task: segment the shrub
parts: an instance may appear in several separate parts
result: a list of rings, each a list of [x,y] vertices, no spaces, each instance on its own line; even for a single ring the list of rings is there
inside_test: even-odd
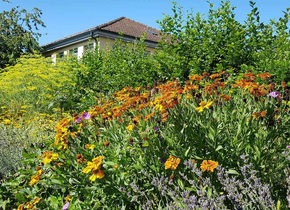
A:
[[[24,55],[19,59],[17,65],[6,67],[3,73],[0,74],[0,95],[2,99],[0,105],[6,107],[13,113],[18,113],[22,108],[22,106],[28,107],[27,111],[31,113],[35,110],[39,113],[42,112],[47,112],[49,103],[54,99],[56,91],[66,91],[67,86],[73,86],[75,78],[74,77],[75,64],[67,60],[53,64],[51,58],[45,58],[40,55]]]
[[[166,15],[159,23],[164,36],[163,40],[160,44],[161,52],[160,58],[161,68],[161,72],[171,72],[184,81],[190,73],[201,73],[205,71],[213,73],[219,70],[234,69],[236,73],[241,71],[241,65],[253,66],[258,71],[271,73],[280,81],[285,80],[289,81],[289,57],[288,55],[290,47],[288,26],[289,16],[289,7],[279,21],[272,20],[267,24],[261,22],[258,10],[254,2],[250,1],[250,5],[252,9],[248,16],[247,20],[243,23],[238,22],[235,18],[235,7],[231,7],[229,1],[221,1],[221,6],[215,10],[213,4],[209,2],[209,11],[206,19],[201,13],[193,14],[193,11],[184,15],[181,7],[174,3],[172,16]]]
[[[93,50],[88,52],[81,58],[80,62],[84,67],[77,70],[76,75],[75,86],[70,88],[70,92],[63,100],[65,109],[69,109],[72,107],[77,111],[81,111],[87,109],[95,103],[95,98],[97,95],[108,94],[127,86],[135,87],[147,85],[152,85],[159,77],[156,67],[156,62],[154,59],[152,54],[146,51],[146,46],[144,42],[145,36],[139,41],[137,39],[134,43],[124,42],[121,38],[115,41],[111,50],[108,45],[107,49],[101,50],[97,47]]]
[[[222,200],[215,201],[229,208],[238,207],[254,198],[251,202],[254,207],[272,206],[277,203],[282,207],[287,207],[287,177],[283,170],[288,171],[289,152],[287,148],[289,140],[289,87],[284,83],[280,85],[271,82],[271,75],[267,74],[256,75],[250,72],[243,75],[243,79],[235,80],[226,72],[215,74],[191,75],[189,81],[183,86],[176,80],[156,84],[153,88],[124,88],[111,96],[99,98],[96,104],[86,112],[76,113],[71,117],[62,119],[57,126],[55,140],[49,142],[45,148],[34,148],[32,153],[25,153],[26,169],[19,170],[18,177],[3,179],[0,199],[8,207],[27,206],[34,203],[35,207],[59,209],[68,202],[71,209],[90,209],[95,208],[122,209],[149,208],[153,209],[187,205],[186,200],[173,200],[175,196],[165,193],[179,191],[173,187],[178,185],[183,191],[188,190],[191,196],[200,195],[200,201],[213,202],[209,198]],[[156,183],[162,176],[167,180],[171,179],[173,184],[162,194]],[[194,169],[184,160],[194,162],[196,169],[200,167],[203,171],[197,170],[197,176],[189,171]],[[250,177],[246,174],[244,153],[247,159],[247,165],[252,163]],[[256,183],[252,187],[253,193],[246,195],[244,191],[252,183]],[[226,181],[238,187],[233,195]],[[197,186],[184,182],[186,175],[189,180],[194,180]],[[259,184],[264,189],[264,193],[254,192]],[[265,203],[258,199],[265,196],[272,198]],[[144,174],[142,169],[151,176],[159,177],[155,181]],[[139,190],[144,193],[136,199],[133,194],[138,195]],[[222,199],[218,193],[222,193],[227,197]],[[231,195],[238,196],[239,200],[235,200]]]

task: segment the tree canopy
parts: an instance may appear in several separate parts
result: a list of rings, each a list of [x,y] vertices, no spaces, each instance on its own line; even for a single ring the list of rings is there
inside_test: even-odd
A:
[[[35,51],[40,51],[40,47],[37,40],[41,35],[38,31],[40,27],[45,27],[44,23],[40,19],[42,14],[41,10],[37,8],[33,8],[29,13],[26,9],[22,9],[18,6],[13,8],[9,11],[2,11],[0,14],[0,69],[6,66],[15,64],[16,59],[19,58],[22,53],[32,53]],[[11,2],[8,0],[1,0],[4,2]]]

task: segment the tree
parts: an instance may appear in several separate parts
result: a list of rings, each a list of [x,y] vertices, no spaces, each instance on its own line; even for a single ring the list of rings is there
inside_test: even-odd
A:
[[[290,38],[290,32],[288,26],[290,18],[290,8],[283,12],[285,16],[278,19],[279,21],[272,20],[267,24],[261,22],[258,9],[253,1],[248,1],[252,9],[247,18],[243,24],[236,20],[235,7],[230,6],[230,1],[221,1],[220,6],[215,10],[213,4],[209,2],[209,10],[206,17],[199,13],[193,14],[193,11],[185,14],[177,4],[173,2],[173,16],[165,15],[165,18],[159,21],[160,27],[164,35],[163,39],[159,44],[161,51],[161,72],[172,72],[173,75],[182,79],[188,79],[188,74],[202,73],[205,71],[212,73],[222,70],[229,70],[234,69],[235,72],[239,72],[250,65],[257,70],[266,71],[282,79],[288,78],[290,80],[289,66]]]
[[[41,9],[35,8],[30,12],[17,6],[18,7],[14,7],[9,11],[4,11],[0,13],[0,69],[6,66],[15,64],[16,59],[20,57],[21,54],[26,53],[32,53],[36,51],[42,50],[38,43],[38,38],[42,36],[38,31],[40,26],[45,27],[44,23],[40,19],[42,14]],[[1,0],[4,2],[11,2],[8,0]]]

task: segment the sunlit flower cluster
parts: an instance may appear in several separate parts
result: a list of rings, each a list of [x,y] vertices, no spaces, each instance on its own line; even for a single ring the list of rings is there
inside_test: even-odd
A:
[[[89,179],[92,181],[95,181],[97,179],[101,179],[105,176],[104,173],[106,171],[102,170],[101,169],[102,165],[102,161],[104,158],[104,156],[99,156],[95,158],[91,161],[93,162],[89,161],[88,160],[87,167],[82,170],[83,173],[87,173],[91,172],[94,174],[92,175],[91,175]]]

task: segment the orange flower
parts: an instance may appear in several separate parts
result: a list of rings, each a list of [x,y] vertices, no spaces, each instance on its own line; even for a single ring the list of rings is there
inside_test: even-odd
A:
[[[216,78],[220,76],[219,74],[214,74],[210,75],[211,80],[212,78]]]
[[[204,171],[209,170],[207,171],[213,172],[215,168],[219,167],[218,166],[218,162],[210,160],[204,160],[201,165],[201,169]]]
[[[267,111],[264,111],[260,112],[255,112],[252,114],[253,118],[254,116],[256,120],[257,119],[265,117],[267,115]]]
[[[180,159],[175,157],[171,155],[170,156],[168,159],[165,163],[165,169],[170,169],[168,168],[175,170],[179,164],[180,163]]]
[[[225,101],[229,101],[232,97],[232,96],[221,94],[220,96],[222,97],[222,101],[227,100]]]
[[[110,143],[108,142],[110,141],[106,141],[105,143],[104,141],[104,146],[107,147],[108,147]]]
[[[199,82],[199,80],[200,82],[203,78],[204,77],[196,74],[195,75],[189,76],[189,79],[193,81],[195,80]]]
[[[255,74],[253,73],[246,73],[248,74],[243,74],[244,77],[249,78],[253,76],[255,76]]]
[[[81,154],[77,154],[76,158],[77,160],[77,162],[78,164],[86,162],[84,159],[84,156]]]
[[[271,77],[272,75],[267,73],[263,73],[263,74],[256,75],[262,79],[266,79],[267,77]]]

